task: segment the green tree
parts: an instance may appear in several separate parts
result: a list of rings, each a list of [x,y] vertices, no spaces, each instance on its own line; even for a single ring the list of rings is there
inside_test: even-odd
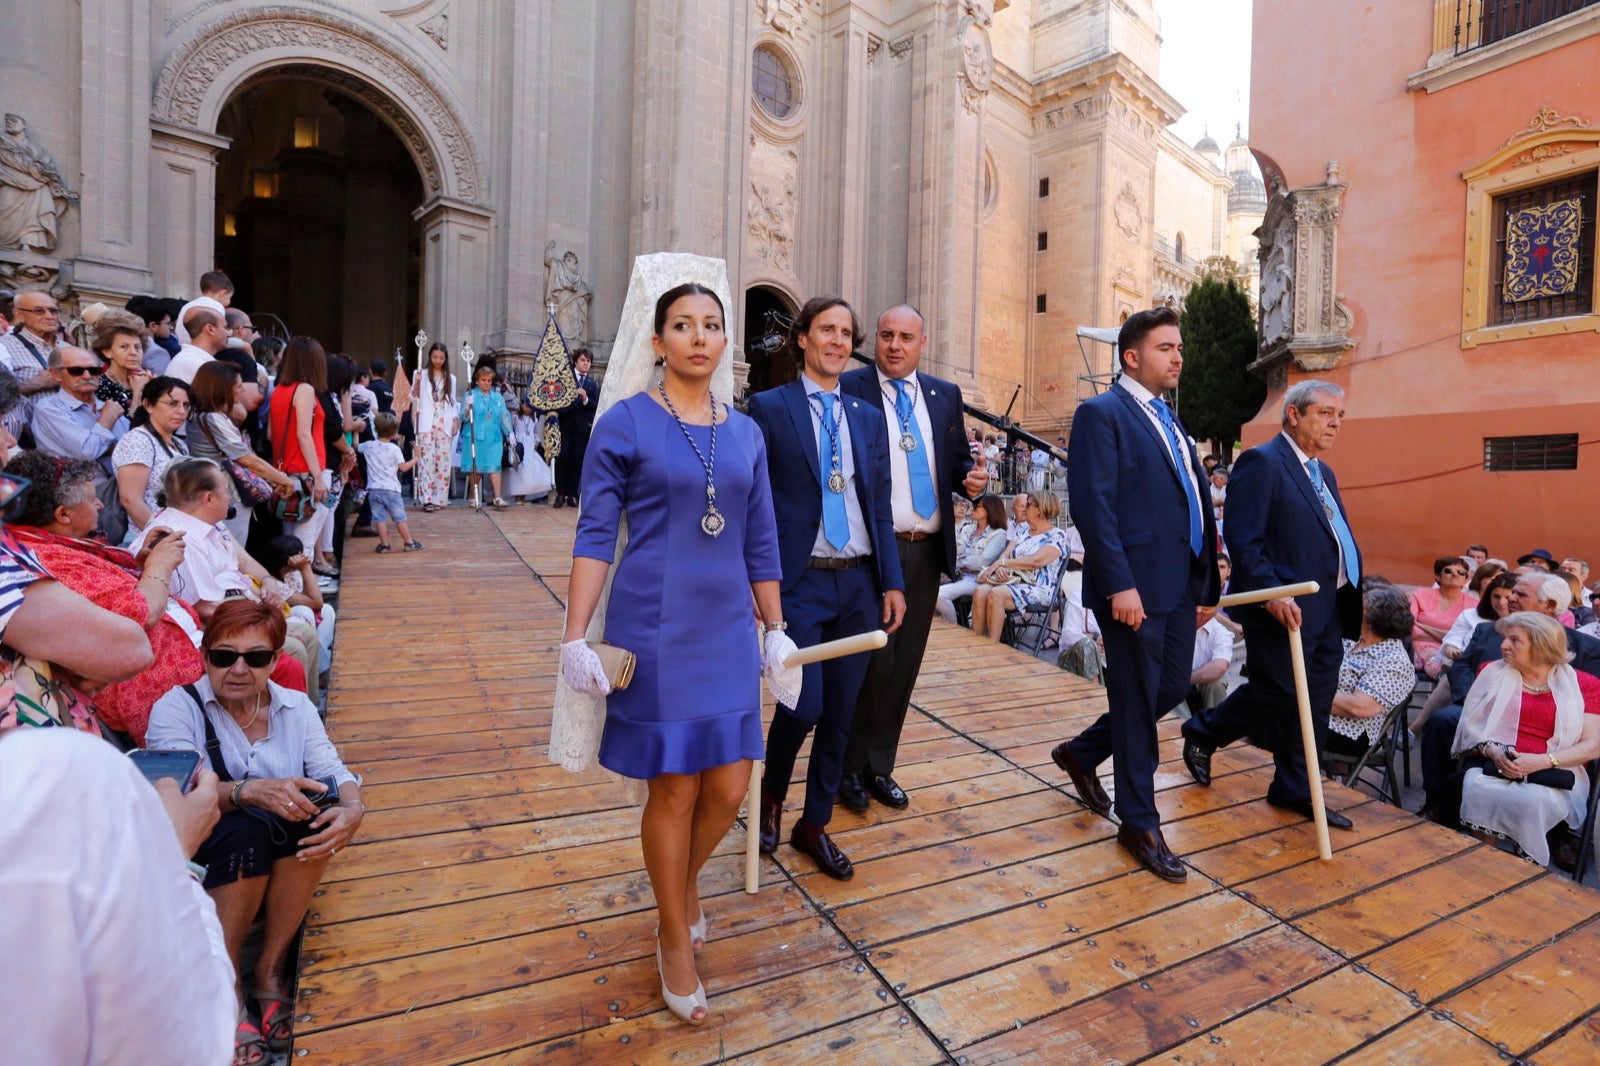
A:
[[[1229,462],[1242,425],[1257,413],[1266,396],[1266,384],[1247,369],[1257,356],[1257,336],[1254,313],[1248,297],[1234,278],[1206,275],[1188,292],[1180,326],[1184,342],[1184,363],[1179,392],[1180,415],[1187,429],[1200,441],[1210,441],[1212,450],[1225,462]]]

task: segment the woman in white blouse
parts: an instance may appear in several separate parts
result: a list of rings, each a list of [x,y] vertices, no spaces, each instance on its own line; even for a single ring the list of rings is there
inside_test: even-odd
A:
[[[948,621],[956,621],[954,601],[965,596],[972,596],[977,586],[976,575],[999,558],[1007,546],[1006,512],[998,496],[986,495],[976,501],[972,510],[975,531],[970,544],[958,556],[956,580],[939,586],[936,607],[940,616]]]

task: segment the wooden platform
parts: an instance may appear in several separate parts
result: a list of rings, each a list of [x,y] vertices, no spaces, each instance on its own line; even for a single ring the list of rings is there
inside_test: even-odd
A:
[[[908,812],[838,813],[831,829],[858,869],[852,883],[831,882],[785,844],[764,866],[761,893],[743,894],[737,827],[703,877],[711,938],[699,966],[712,1000],[709,1024],[694,1030],[664,1012],[652,957],[653,906],[626,791],[599,774],[568,775],[544,759],[573,515],[540,507],[482,516],[459,509],[413,517],[423,554],[370,555],[371,541],[351,541],[330,703],[330,733],[364,781],[369,812],[359,842],[337,858],[312,909],[300,979],[295,1063],[749,1063],[1246,1062],[1596,1062],[1600,1049],[1600,894],[1358,794],[1330,787],[1332,805],[1350,810],[1358,831],[1335,834],[1335,860],[1317,863],[1310,827],[1262,802],[1271,767],[1253,748],[1219,752],[1213,788],[1195,788],[1180,763],[1175,723],[1164,723],[1160,803],[1170,844],[1192,867],[1187,885],[1168,885],[1139,870],[1114,843],[1115,828],[1069,796],[1047,751],[1103,709],[1099,688],[953,627],[937,626],[905,734],[897,777],[913,796]]]

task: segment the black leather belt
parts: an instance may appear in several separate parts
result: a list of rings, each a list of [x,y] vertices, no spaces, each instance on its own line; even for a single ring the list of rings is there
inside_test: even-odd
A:
[[[811,556],[808,562],[808,568],[824,570],[847,570],[864,564],[871,558],[870,554],[856,557],[835,557]]]

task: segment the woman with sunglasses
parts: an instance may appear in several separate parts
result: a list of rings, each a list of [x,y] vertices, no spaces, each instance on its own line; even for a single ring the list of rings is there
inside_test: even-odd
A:
[[[147,735],[148,747],[201,752],[203,768],[217,772],[220,821],[194,858],[206,871],[202,883],[215,904],[228,952],[237,972],[245,936],[265,904],[261,950],[249,982],[259,1010],[259,1024],[250,1017],[242,998],[236,1036],[236,1063],[267,1062],[267,1050],[284,1051],[292,1039],[291,975],[285,969],[287,954],[330,859],[355,836],[364,814],[359,780],[344,764],[327,736],[314,703],[304,695],[269,681],[287,632],[281,613],[254,601],[233,598],[216,608],[203,638],[204,675],[192,685],[176,687],[155,703]]]
[[[1433,570],[1437,584],[1434,588],[1420,588],[1412,594],[1409,605],[1415,620],[1412,635],[1414,665],[1432,678],[1437,678],[1444,665],[1441,650],[1442,643],[1463,610],[1477,606],[1479,598],[1466,590],[1470,567],[1461,557],[1440,557],[1434,561]]]
[[[112,455],[118,486],[118,496],[128,516],[130,531],[136,533],[144,529],[156,508],[156,499],[167,465],[188,454],[185,444],[177,435],[187,421],[191,408],[191,393],[188,385],[177,377],[161,376],[145,382],[139,407],[132,413],[129,432],[117,443]]]

